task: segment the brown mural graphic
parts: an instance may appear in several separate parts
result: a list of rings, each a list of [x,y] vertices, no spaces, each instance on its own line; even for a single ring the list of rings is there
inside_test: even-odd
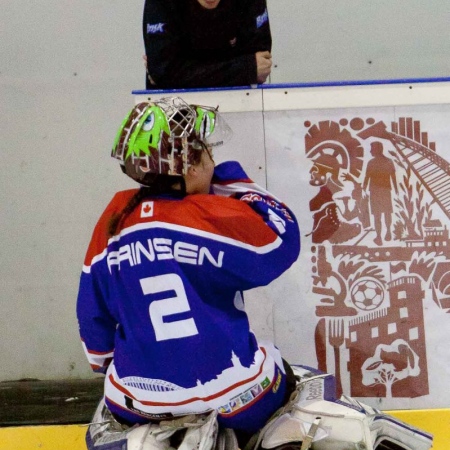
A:
[[[318,189],[309,204],[313,222],[310,233],[312,257],[312,289],[316,303],[316,317],[315,342],[318,368],[335,374],[338,392],[357,397],[419,397],[429,393],[424,304],[425,298],[430,298],[443,310],[450,312],[450,240],[447,227],[441,222],[450,218],[450,164],[437,154],[435,143],[429,141],[427,133],[421,131],[421,122],[405,116],[387,126],[383,121],[355,117],[350,120],[310,122],[306,120],[305,147],[306,155],[311,162],[310,185]]]

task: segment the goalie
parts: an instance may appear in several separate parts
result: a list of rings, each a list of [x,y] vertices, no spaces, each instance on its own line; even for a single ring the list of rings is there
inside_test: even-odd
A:
[[[89,449],[107,450],[230,449],[244,448],[283,449],[371,449],[372,442],[377,446],[375,419],[364,409],[357,414],[355,404],[336,401],[333,395],[319,399],[304,398],[305,388],[311,382],[324,384],[323,393],[331,393],[327,376],[298,367],[293,370],[281,357],[279,350],[271,342],[259,342],[250,329],[243,301],[243,291],[270,283],[290,267],[297,258],[300,250],[300,237],[296,218],[286,205],[250,180],[237,162],[227,162],[214,167],[213,150],[225,140],[230,131],[216,109],[188,104],[179,98],[168,98],[155,102],[137,104],[121,124],[111,154],[119,160],[123,172],[139,183],[140,187],[116,194],[97,223],[87,252],[81,276],[77,307],[80,334],[86,355],[94,371],[106,374],[103,397],[86,437]],[[409,427],[410,441],[397,436],[392,442],[400,447],[383,448],[428,450],[430,437]],[[341,424],[347,415],[356,431],[351,433]],[[416,440],[422,447],[405,446]]]

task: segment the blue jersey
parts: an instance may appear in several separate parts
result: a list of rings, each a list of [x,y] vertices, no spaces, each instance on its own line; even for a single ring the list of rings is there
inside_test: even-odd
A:
[[[110,402],[129,407],[132,402],[139,413],[153,417],[169,412],[182,414],[230,407],[230,401],[238,395],[254,389],[254,398],[276,382],[274,367],[277,359],[276,351],[271,346],[259,344],[250,329],[244,306],[242,291],[268,284],[287,270],[298,257],[300,244],[298,225],[292,212],[281,202],[249,180],[238,163],[229,162],[216,166],[211,195],[189,195],[181,199],[166,197],[144,199],[122,222],[114,236],[108,236],[108,225],[113,215],[122,211],[137,190],[130,190],[117,193],[101,217],[94,231],[85,260],[81,277],[77,308],[80,333],[86,355],[94,370],[106,373],[105,395]]]

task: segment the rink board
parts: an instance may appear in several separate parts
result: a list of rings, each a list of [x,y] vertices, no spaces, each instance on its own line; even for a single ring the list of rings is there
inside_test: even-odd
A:
[[[286,359],[293,364],[306,364],[338,375],[338,390],[383,410],[447,409],[450,404],[450,348],[447,344],[450,337],[450,239],[448,225],[450,218],[450,79],[424,80],[392,80],[388,82],[322,83],[303,85],[271,85],[254,88],[215,89],[206,91],[133,91],[135,102],[177,95],[192,104],[218,105],[233,130],[233,139],[214,152],[216,161],[238,159],[252,179],[266,187],[290,206],[298,219],[302,235],[302,249],[299,259],[289,270],[269,286],[246,293],[247,306],[252,326],[258,336],[274,340]],[[374,142],[381,148],[382,158],[371,153]]]

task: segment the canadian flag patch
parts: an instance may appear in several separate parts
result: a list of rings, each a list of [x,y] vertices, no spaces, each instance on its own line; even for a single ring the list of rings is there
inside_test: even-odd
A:
[[[141,218],[145,218],[152,217],[154,212],[154,202],[152,201],[146,201],[142,203],[141,208],[141,212],[140,216]]]

